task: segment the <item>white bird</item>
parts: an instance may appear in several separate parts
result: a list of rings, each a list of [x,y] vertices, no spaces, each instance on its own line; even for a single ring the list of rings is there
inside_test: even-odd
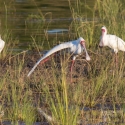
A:
[[[47,115],[41,108],[37,108],[37,111],[41,114],[39,115],[43,115],[49,122],[54,122],[57,121],[53,118],[52,117],[52,116]]]
[[[111,50],[112,48],[115,53],[116,57],[116,63],[117,61],[117,54],[119,50],[124,51],[125,51],[125,42],[120,38],[115,35],[107,34],[107,30],[105,26],[104,26],[101,28],[102,32],[102,36],[101,36],[99,45],[100,47],[107,46],[111,48]]]
[[[85,44],[85,40],[81,37],[79,39],[72,41],[71,41],[64,43],[58,45],[53,48],[49,51],[42,57],[41,57],[31,70],[28,74],[28,78],[34,70],[41,61],[43,61],[43,63],[48,60],[46,58],[51,55],[58,51],[62,50],[63,49],[69,48],[70,53],[74,54],[73,55],[73,58],[70,70],[71,70],[71,75],[72,73],[72,68],[75,60],[77,56],[81,54],[83,51],[84,50],[85,50],[86,56],[86,60],[88,60],[89,62],[90,58],[87,51]]]
[[[0,54],[3,49],[5,45],[5,42],[1,39],[1,35],[0,38]]]

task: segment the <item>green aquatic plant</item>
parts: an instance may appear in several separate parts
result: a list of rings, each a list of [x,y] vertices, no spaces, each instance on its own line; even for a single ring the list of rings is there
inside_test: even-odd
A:
[[[3,107],[5,114],[4,118],[2,119],[8,120],[12,122],[12,124],[18,124],[18,122],[24,122],[27,124],[32,124],[34,123],[36,119],[36,114],[35,116],[36,111],[34,105],[33,107],[32,98],[32,90],[31,92],[29,88],[28,90],[28,86],[26,81],[24,81],[24,72],[22,72],[22,71],[24,64],[25,61],[24,60],[25,54],[23,53],[21,57],[22,57],[20,61],[19,55],[15,56],[16,57],[11,58],[11,65],[14,64],[13,66],[8,68],[5,74],[1,75],[1,82],[0,80],[1,86],[1,98],[3,101],[2,105],[3,104],[4,106],[4,102],[7,102],[6,106]],[[6,91],[6,92],[3,91],[7,90]],[[4,83],[4,87],[3,85]]]
[[[65,67],[66,63],[62,63],[62,65],[60,75],[62,76],[56,77],[55,73],[55,69],[53,69],[53,81],[51,81],[52,86],[51,87],[51,88],[47,85],[42,89],[46,97],[47,103],[49,107],[49,111],[51,111],[51,114],[54,119],[55,119],[54,121],[55,123],[52,122],[51,124],[59,124],[68,125],[73,124],[71,125],[76,125],[78,119],[77,119],[79,111],[78,107],[76,105],[74,109],[72,106],[74,105],[70,104],[69,91],[70,89],[68,83],[67,85],[66,74],[66,69]],[[50,89],[52,90],[53,92],[50,91]]]

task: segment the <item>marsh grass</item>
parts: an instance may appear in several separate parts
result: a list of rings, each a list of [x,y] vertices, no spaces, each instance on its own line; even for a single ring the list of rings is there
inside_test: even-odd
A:
[[[18,56],[14,57],[13,58],[11,61],[11,66],[9,66],[4,69],[5,73],[1,74],[1,82],[0,80],[1,86],[0,90],[1,92],[1,105],[3,105],[3,111],[5,112],[4,115],[3,119],[6,121],[8,121],[8,120],[12,122],[12,124],[18,124],[18,122],[24,122],[28,125],[32,124],[36,119],[36,114],[35,116],[36,111],[33,105],[32,100],[32,91],[30,91],[29,86],[28,86],[26,81],[24,81],[25,76],[25,72],[22,72],[25,60],[24,62],[24,60],[25,54],[23,53],[22,57],[20,60]]]
[[[70,95],[69,93],[70,89],[68,83],[67,85],[66,74],[66,69],[64,65],[65,64],[62,64],[61,71],[59,77],[56,77],[55,73],[55,69],[53,72],[54,75],[53,76],[51,79],[51,87],[46,84],[43,89],[41,89],[44,93],[46,95],[47,105],[48,103],[48,108],[51,113],[52,117],[54,117],[54,119],[56,119],[54,123],[51,124],[60,124],[60,123],[64,125],[72,123],[72,124],[76,125],[78,113],[79,110],[76,104],[75,107],[76,108],[71,108],[73,107],[69,105],[70,103]]]

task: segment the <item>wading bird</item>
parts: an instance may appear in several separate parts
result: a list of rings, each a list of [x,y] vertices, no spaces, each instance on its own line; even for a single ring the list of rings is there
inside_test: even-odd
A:
[[[5,42],[1,39],[1,35],[0,38],[0,54],[3,49],[5,45]]]
[[[69,52],[73,54],[73,57],[71,67],[70,69],[71,73],[71,80],[72,78],[72,68],[75,60],[77,56],[81,54],[83,51],[84,50],[85,50],[86,56],[86,60],[88,60],[89,62],[90,58],[87,51],[85,44],[85,40],[81,37],[79,39],[72,41],[71,41],[64,43],[58,45],[53,48],[49,51],[42,57],[41,57],[31,70],[28,74],[28,78],[34,70],[41,61],[43,61],[43,63],[47,61],[48,60],[47,57],[55,53],[56,52],[61,50],[64,49],[68,48]],[[71,81],[72,83],[72,80]]]
[[[116,63],[118,62],[117,59],[117,54],[119,50],[124,51],[125,51],[125,42],[120,38],[115,35],[107,34],[107,30],[105,26],[104,26],[101,28],[102,32],[102,36],[101,36],[99,45],[100,47],[107,46],[111,48],[111,50],[112,48],[115,53],[115,57]]]

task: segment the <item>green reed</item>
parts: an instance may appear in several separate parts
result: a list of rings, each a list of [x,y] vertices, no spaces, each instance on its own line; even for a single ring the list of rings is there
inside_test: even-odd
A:
[[[78,114],[79,109],[78,108],[76,104],[76,106],[70,105],[70,88],[68,84],[67,85],[66,72],[67,72],[65,66],[66,68],[66,62],[64,63],[62,63],[61,68],[61,72],[60,72],[53,67],[52,68],[52,72],[48,75],[52,77],[51,78],[50,84],[46,83],[44,83],[45,85],[42,84],[41,89],[39,85],[40,91],[40,92],[44,94],[40,96],[42,97],[41,98],[46,100],[47,105],[48,103],[48,108],[47,108],[51,113],[50,115],[55,119],[54,123],[50,123],[53,124],[58,124],[69,125],[71,124],[76,125]],[[46,81],[45,79],[44,82]]]
[[[84,104],[92,106],[98,103],[102,100],[102,103],[106,103],[106,100],[110,100],[110,104],[111,102],[115,107],[115,103],[123,103],[122,99],[124,98],[125,93],[123,93],[124,84],[124,56],[121,51],[120,53],[119,51],[119,63],[118,70],[115,66],[115,63],[113,58],[113,54],[111,53],[110,49],[105,47],[103,51],[101,52],[99,48],[96,46],[99,44],[99,40],[101,33],[101,28],[103,25],[107,27],[108,31],[108,33],[115,34],[121,38],[125,40],[124,35],[125,28],[124,25],[125,25],[124,20],[124,6],[121,1],[115,0],[116,1],[110,0],[111,1],[105,0],[107,1],[96,0],[92,12],[93,12],[91,21],[86,20],[82,20],[83,18],[88,16],[84,16],[83,12],[82,15],[80,10],[76,10],[70,3],[71,9],[72,14],[74,19],[71,26],[74,30],[75,31],[77,36],[83,36],[87,42],[91,50],[90,52],[94,51],[96,55],[100,55],[98,57],[93,53],[91,57],[92,59],[90,63],[91,69],[89,73],[90,78],[87,85],[90,86],[85,88],[89,90],[88,91],[84,91],[83,96],[85,93],[85,102]],[[82,4],[82,1],[77,1],[78,4],[79,2],[79,8],[77,4],[76,3],[78,9],[82,9],[85,5]],[[79,20],[76,19],[79,18]]]
[[[24,122],[28,125],[33,124],[33,123],[36,119],[35,111],[35,107],[33,106],[32,97],[32,92],[27,84],[26,80],[25,82],[24,80],[25,76],[23,71],[22,73],[24,62],[24,57],[21,58],[23,59],[19,59],[17,55],[16,57],[11,58],[11,65],[13,66],[6,68],[7,71],[4,75],[4,72],[2,77],[1,75],[1,85],[5,84],[3,85],[5,86],[1,86],[1,97],[3,108],[3,112],[4,110],[5,114],[3,118],[3,121],[6,120],[4,121],[8,120],[12,122],[12,124],[18,124],[18,120],[20,122]],[[22,56],[25,56],[25,54],[22,54]]]

